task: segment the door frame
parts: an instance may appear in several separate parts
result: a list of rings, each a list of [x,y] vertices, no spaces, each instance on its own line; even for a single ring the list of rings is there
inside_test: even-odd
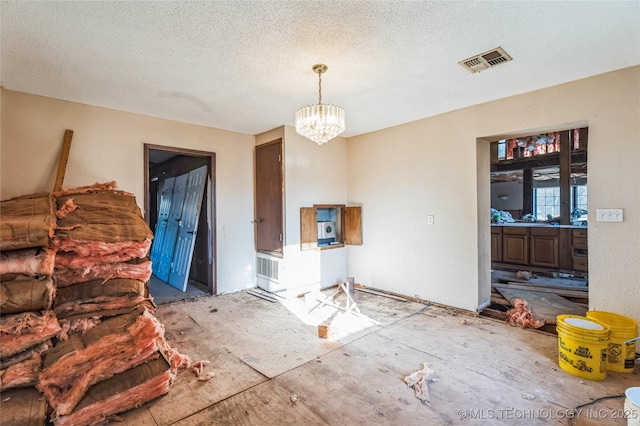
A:
[[[204,157],[208,157],[208,174],[210,178],[210,185],[205,191],[205,195],[211,194],[207,199],[207,204],[206,213],[201,210],[201,214],[208,214],[207,220],[211,225],[207,237],[209,244],[207,244],[208,250],[207,254],[211,264],[207,274],[207,287],[210,294],[217,294],[217,242],[216,207],[216,154],[212,152],[203,151],[184,148],[150,144],[144,143],[144,218],[148,225],[150,225],[149,211],[150,207],[149,184],[149,150],[156,150],[168,152],[178,155],[182,155]]]

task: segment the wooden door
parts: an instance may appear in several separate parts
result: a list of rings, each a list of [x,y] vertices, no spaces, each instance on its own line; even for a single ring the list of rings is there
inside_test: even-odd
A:
[[[284,201],[283,183],[282,139],[255,147],[255,164],[255,186],[256,190],[255,199],[255,227],[256,251],[282,254],[284,237],[283,226],[283,207]]]
[[[186,290],[192,258],[202,201],[207,175],[207,166],[202,166],[201,168],[191,171],[188,175],[186,189],[176,242],[168,283],[172,286],[184,292]]]

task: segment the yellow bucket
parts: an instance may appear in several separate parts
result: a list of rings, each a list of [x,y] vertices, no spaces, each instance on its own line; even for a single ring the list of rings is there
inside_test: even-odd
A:
[[[581,316],[567,315],[558,315],[557,320],[559,366],[565,371],[576,376],[591,380],[605,380],[607,368],[606,362],[608,345],[610,340],[610,326],[597,320]]]
[[[587,311],[586,317],[596,320],[609,326],[611,331],[610,336],[610,342],[608,347],[607,366],[607,370],[622,373],[634,373],[635,351],[635,342],[625,344],[624,342],[638,337],[638,322],[631,318],[618,314],[600,311]]]

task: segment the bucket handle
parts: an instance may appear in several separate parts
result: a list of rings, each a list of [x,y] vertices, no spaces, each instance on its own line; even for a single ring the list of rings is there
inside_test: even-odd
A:
[[[626,341],[625,340],[624,344],[627,345],[638,340],[640,340],[640,336]]]

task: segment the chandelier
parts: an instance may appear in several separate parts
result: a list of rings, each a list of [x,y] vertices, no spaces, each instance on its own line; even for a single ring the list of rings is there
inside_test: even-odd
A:
[[[321,75],[328,70],[327,65],[321,64],[317,64],[312,67],[313,71],[318,74],[319,84],[318,83],[319,99],[318,104],[303,107],[298,110],[295,115],[295,125],[297,133],[315,142],[319,145],[325,143],[345,131],[345,112],[340,106],[327,104],[322,104],[322,86]]]

